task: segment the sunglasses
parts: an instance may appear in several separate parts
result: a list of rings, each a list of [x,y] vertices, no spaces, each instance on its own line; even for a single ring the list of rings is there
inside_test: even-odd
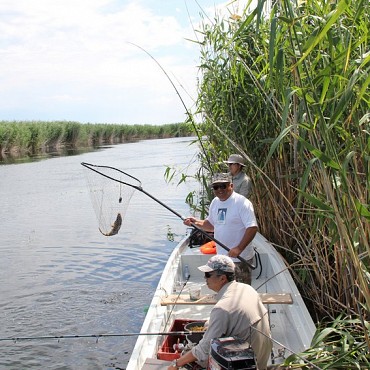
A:
[[[218,185],[212,185],[212,189],[215,190],[221,189],[224,190],[229,186],[226,184],[220,184]]]
[[[210,272],[205,272],[204,275],[205,278],[207,279],[213,276],[214,275]]]

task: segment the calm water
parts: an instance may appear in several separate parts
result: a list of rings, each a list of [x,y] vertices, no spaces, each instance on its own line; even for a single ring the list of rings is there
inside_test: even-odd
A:
[[[140,179],[144,190],[184,216],[189,212],[184,201],[186,194],[195,189],[192,184],[177,186],[178,177],[171,185],[164,181],[164,172],[167,165],[174,166],[183,172],[194,173],[196,146],[190,144],[191,138],[154,140],[119,145],[80,155],[53,158],[40,161],[0,166],[0,349],[0,369],[124,369],[137,337],[102,338],[97,341],[93,338],[64,339],[58,340],[5,341],[4,338],[46,336],[135,333],[139,331],[154,290],[167,259],[173,248],[186,232],[182,220],[141,192],[135,191],[119,234],[112,237],[105,237],[99,232],[81,162],[117,167]],[[169,230],[175,234],[175,242],[168,241],[166,237]]]

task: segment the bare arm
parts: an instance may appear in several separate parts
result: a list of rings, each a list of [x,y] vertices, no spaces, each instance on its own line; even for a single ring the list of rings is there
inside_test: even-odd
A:
[[[193,355],[191,351],[190,351],[186,353],[178,359],[177,360],[177,367],[173,366],[169,366],[168,369],[168,370],[177,369],[191,362],[197,361],[197,358]]]
[[[189,217],[184,220],[184,224],[188,226],[190,226],[193,224],[198,227],[204,230],[205,231],[211,232],[214,231],[213,225],[207,220],[199,220],[195,218],[191,217]]]
[[[258,230],[257,226],[253,226],[255,227],[251,227],[247,228],[245,232],[243,237],[240,242],[236,247],[230,249],[228,255],[235,258],[238,257],[251,242],[255,236]]]

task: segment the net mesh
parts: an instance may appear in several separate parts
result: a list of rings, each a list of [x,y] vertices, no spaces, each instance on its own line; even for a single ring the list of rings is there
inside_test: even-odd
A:
[[[93,208],[97,218],[100,232],[106,236],[112,236],[118,233],[122,225],[130,201],[136,189],[141,187],[141,182],[132,176],[112,167],[102,166],[83,164],[85,169],[85,173],[90,193]]]

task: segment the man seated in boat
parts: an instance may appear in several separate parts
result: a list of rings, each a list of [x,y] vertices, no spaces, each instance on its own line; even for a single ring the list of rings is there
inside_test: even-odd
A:
[[[184,220],[184,224],[188,226],[194,225],[201,228],[206,231],[214,231],[214,238],[231,249],[228,251],[218,245],[216,247],[218,254],[227,254],[232,258],[237,267],[236,276],[236,280],[247,284],[251,284],[251,271],[250,267],[253,263],[255,253],[252,242],[257,232],[258,228],[253,206],[251,202],[246,198],[233,190],[233,185],[231,175],[224,173],[218,173],[213,176],[211,186],[215,196],[210,205],[209,209],[209,213],[206,219],[200,220],[193,217],[189,217]],[[236,258],[240,256],[244,261],[242,262]]]
[[[267,311],[260,298],[256,290],[248,284],[240,283],[235,281],[235,265],[229,256],[221,255],[215,255],[209,259],[206,265],[198,267],[199,270],[205,273],[205,277],[208,288],[216,292],[216,303],[211,312],[207,329],[203,337],[198,344],[178,359],[173,361],[172,365],[168,367],[168,370],[179,368],[191,362],[196,362],[200,365],[206,368],[210,350],[211,340],[216,338],[227,337],[236,337],[248,341],[253,349],[256,359],[257,369],[262,370],[266,369],[268,360],[270,356],[272,347],[271,336]]]

